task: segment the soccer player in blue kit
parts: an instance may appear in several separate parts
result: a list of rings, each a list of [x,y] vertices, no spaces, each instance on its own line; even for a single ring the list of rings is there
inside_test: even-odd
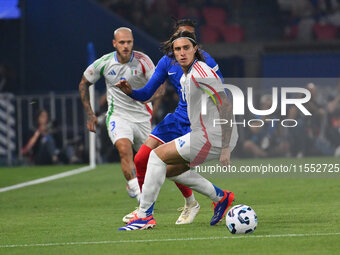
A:
[[[169,142],[190,132],[191,131],[187,111],[187,104],[183,99],[182,94],[183,92],[180,83],[180,79],[183,75],[183,71],[179,64],[165,54],[159,61],[154,73],[143,89],[136,93],[132,93],[131,97],[140,101],[147,101],[162,84],[168,79],[175,89],[179,97],[179,103],[174,113],[170,113],[156,126],[140,149],[136,155],[134,160],[136,168],[136,173],[139,185],[141,190],[144,182],[149,156],[152,150],[165,143]],[[187,224],[192,223],[200,208],[191,189],[181,184],[176,182],[176,184],[182,193],[185,199],[185,205],[183,210],[175,224]],[[176,21],[174,28],[174,32],[183,31],[185,30],[195,34],[195,22],[189,19],[183,19]],[[223,80],[223,77],[215,60],[207,53],[202,50],[201,51],[207,65],[212,68],[217,75]],[[127,223],[136,215],[137,209],[123,218],[123,222]],[[169,165],[168,168],[176,169],[181,172],[181,165]],[[186,178],[184,174],[176,178]]]

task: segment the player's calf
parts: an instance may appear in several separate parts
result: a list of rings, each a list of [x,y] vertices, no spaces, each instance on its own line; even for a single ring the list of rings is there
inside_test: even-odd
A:
[[[142,190],[142,187],[144,182],[147,166],[148,161],[150,153],[151,153],[152,149],[147,146],[144,144],[143,144],[136,155],[135,156],[134,162],[136,167],[136,173],[140,190]]]

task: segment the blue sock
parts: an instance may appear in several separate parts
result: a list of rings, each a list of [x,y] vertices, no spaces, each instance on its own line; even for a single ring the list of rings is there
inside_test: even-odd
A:
[[[223,190],[219,188],[214,185],[213,185],[215,189],[216,193],[216,195],[219,199],[218,200],[222,199],[224,195],[224,194]]]
[[[152,215],[153,214],[153,210],[155,202],[154,202],[150,208],[144,213],[146,213],[146,217],[148,217]]]

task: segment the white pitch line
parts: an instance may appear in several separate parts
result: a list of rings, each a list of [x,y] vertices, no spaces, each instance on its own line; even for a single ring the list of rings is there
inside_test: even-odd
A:
[[[0,193],[16,189],[22,188],[28,186],[34,185],[50,181],[66,177],[93,170],[95,167],[90,166],[86,166],[84,167],[72,170],[54,175],[45,177],[30,181],[21,183],[14,185],[2,188],[0,188]]]
[[[141,240],[122,240],[100,241],[78,242],[52,243],[30,244],[22,244],[4,245],[0,245],[0,248],[8,248],[29,247],[37,247],[58,246],[81,245],[109,244],[132,243],[139,243],[158,242],[162,242],[185,241],[193,241],[208,240],[231,239],[266,238],[270,238],[293,237],[303,237],[326,236],[333,236],[340,235],[340,231],[335,233],[325,233],[303,234],[292,234],[270,235],[238,235],[232,236],[210,237],[185,238],[167,239]]]

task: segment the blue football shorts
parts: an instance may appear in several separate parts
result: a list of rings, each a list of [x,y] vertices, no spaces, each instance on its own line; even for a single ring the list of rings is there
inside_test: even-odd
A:
[[[150,135],[150,136],[163,143],[165,143],[169,142],[190,132],[191,131],[190,127],[190,123],[188,118],[184,118],[175,112],[176,113],[171,113],[167,114],[165,118],[154,128]]]

